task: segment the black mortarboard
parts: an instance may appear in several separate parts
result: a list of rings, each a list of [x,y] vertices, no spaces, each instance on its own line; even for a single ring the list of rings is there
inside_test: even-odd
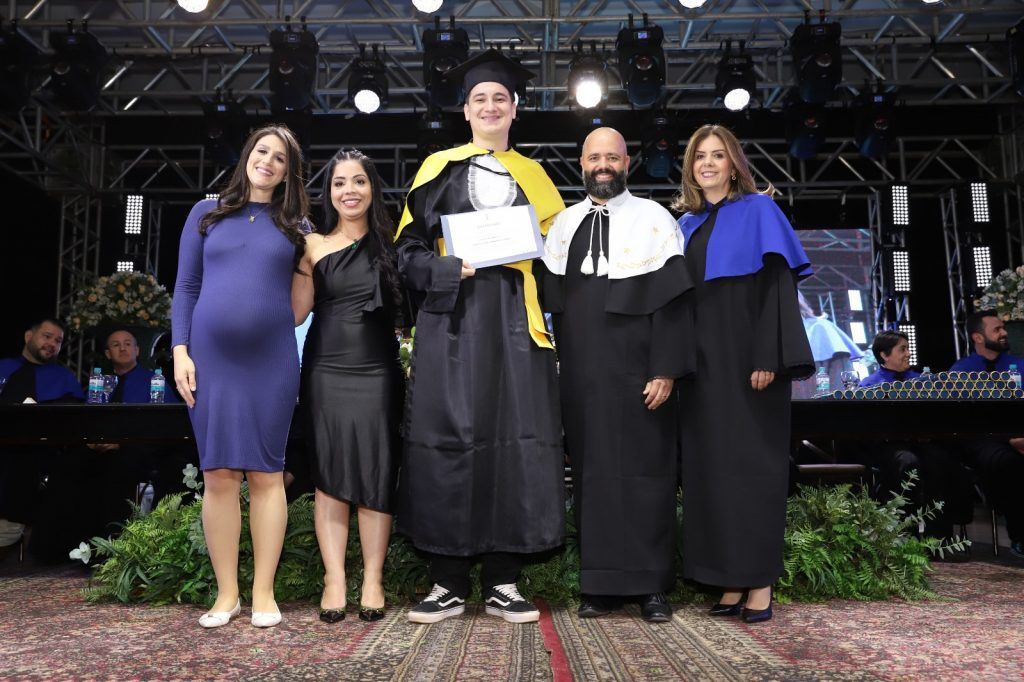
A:
[[[476,85],[483,82],[495,82],[503,84],[512,96],[520,86],[536,76],[535,74],[497,50],[493,48],[471,58],[447,72],[446,77],[451,81],[457,82],[462,79],[466,98]]]

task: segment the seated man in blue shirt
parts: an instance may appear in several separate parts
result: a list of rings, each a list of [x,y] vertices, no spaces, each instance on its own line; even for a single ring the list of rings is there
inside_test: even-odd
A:
[[[1020,558],[1024,558],[1024,497],[1019,493],[1024,480],[1024,438],[1013,438],[1008,440],[986,439],[971,440],[963,443],[972,464],[978,472],[987,499],[1005,518],[1011,553]],[[953,364],[949,371],[1008,371],[1011,365],[1016,365],[1018,370],[1024,371],[1024,359],[1010,353],[1007,333],[1003,322],[994,311],[981,310],[967,318],[967,331],[974,349],[972,353]]]
[[[0,393],[0,403],[22,403],[29,399],[38,403],[52,402],[81,401],[85,398],[82,389],[73,373],[57,361],[64,340],[65,332],[63,325],[55,319],[45,318],[32,325],[24,334],[24,346],[19,356],[0,359],[0,379],[3,383]],[[0,453],[0,517],[16,524],[31,525],[34,521],[42,474],[48,469],[55,454],[52,448],[35,446],[18,446],[16,450]]]
[[[118,377],[119,381],[110,398],[111,403],[148,403],[150,399],[150,381],[154,375],[154,371],[138,365],[139,347],[135,337],[128,329],[115,329],[106,338],[104,354],[111,363],[114,372]],[[165,385],[164,398],[165,402],[179,402],[178,397],[170,382]]]
[[[912,380],[919,377],[920,373],[910,369],[910,354],[908,337],[905,333],[889,330],[885,330],[877,334],[872,344],[872,351],[879,364],[879,369],[861,381],[859,386],[866,387],[888,382]]]
[[[917,470],[918,480],[908,495],[913,510],[935,501],[944,500],[943,509],[932,519],[926,520],[924,535],[950,539],[954,534],[954,524],[970,522],[973,511],[973,494],[968,473],[954,453],[934,443],[919,441],[910,442],[884,441],[871,444],[867,460],[879,470],[879,486],[884,495],[898,493],[910,470]],[[921,375],[910,369],[910,354],[907,336],[901,332],[887,330],[879,333],[872,342],[872,350],[880,365],[879,369],[860,383],[862,387],[888,382],[913,380]],[[952,558],[962,560],[968,558],[966,553],[956,553]]]

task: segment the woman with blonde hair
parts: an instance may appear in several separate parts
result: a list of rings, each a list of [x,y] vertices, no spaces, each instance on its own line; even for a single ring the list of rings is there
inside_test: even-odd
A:
[[[810,263],[788,221],[772,200],[773,186],[759,193],[740,143],[731,131],[720,125],[704,125],[693,134],[685,151],[682,185],[673,207],[686,213],[678,221],[685,240],[685,257],[695,289],[693,298],[698,372],[680,386],[683,506],[683,559],[685,576],[723,589],[722,599],[709,611],[713,615],[739,615],[748,623],[771,619],[771,586],[782,572],[790,429],[790,379],[809,375],[814,367],[797,302],[796,280],[811,275]]]

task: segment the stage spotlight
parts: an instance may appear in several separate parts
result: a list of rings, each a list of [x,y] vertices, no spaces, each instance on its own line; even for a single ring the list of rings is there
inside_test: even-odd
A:
[[[349,99],[360,113],[373,113],[388,102],[388,86],[384,64],[379,57],[378,46],[374,45],[372,49],[372,57],[367,57],[365,45],[359,45],[360,53],[353,61],[350,71],[349,85],[348,89]]]
[[[120,260],[116,262],[116,272],[131,272],[135,271],[134,261],[128,260]]]
[[[204,198],[208,200],[212,200],[216,201],[219,200],[219,193],[207,193]]]
[[[855,321],[850,323],[851,338],[859,345],[863,345],[867,344],[867,340],[865,324],[862,322]]]
[[[869,158],[882,159],[887,155],[894,131],[892,125],[894,112],[893,103],[894,99],[891,94],[884,93],[865,94],[857,98],[855,105],[859,110],[856,124],[855,141],[861,154]]]
[[[646,173],[652,178],[668,178],[674,167],[678,152],[678,135],[673,124],[667,113],[663,111],[659,111],[652,116],[649,123],[644,130],[642,144],[642,156]]]
[[[1015,91],[1019,96],[1024,96],[1024,19],[1022,19],[1007,31],[1007,40],[1009,45],[1010,59],[1010,77]]]
[[[272,108],[277,112],[303,109],[308,106],[313,95],[316,83],[318,64],[317,58],[319,47],[315,35],[306,29],[304,16],[300,31],[293,31],[289,22],[284,30],[276,29],[270,32],[270,44],[273,51],[270,62],[269,86],[272,93]]]
[[[441,7],[443,3],[443,0],[412,0],[412,3],[415,8],[421,12],[429,14],[438,11]]]
[[[178,5],[187,12],[194,13],[200,13],[206,10],[209,4],[209,0],[176,0]]]
[[[683,7],[687,9],[696,9],[706,4],[707,0],[679,0],[679,4]]]
[[[983,182],[974,182],[970,184],[972,212],[974,223],[986,223],[990,222],[989,206],[987,184]]]
[[[574,50],[574,56],[571,62],[568,83],[569,94],[576,102],[578,106],[589,109],[598,106],[607,98],[608,85],[607,80],[607,65],[605,59],[597,53],[596,44],[592,43],[590,53],[584,53],[582,45],[578,42]]]
[[[39,53],[35,46],[17,32],[17,22],[11,21],[9,29],[0,29],[0,108],[11,110],[19,109],[28,103],[31,91],[29,79],[35,62]]]
[[[911,289],[910,264],[909,253],[907,249],[900,247],[886,246],[884,249],[886,264],[892,289],[896,293],[909,293]]]
[[[618,57],[618,67],[621,79],[625,86],[627,97],[632,105],[638,107],[648,107],[654,105],[660,98],[666,75],[664,51],[661,46],[664,39],[662,27],[649,24],[647,15],[643,14],[643,27],[634,28],[633,15],[629,14],[628,19],[629,26],[619,31],[616,42]]]
[[[423,38],[424,51],[423,64],[423,80],[430,99],[431,106],[435,108],[446,108],[459,106],[463,102],[462,83],[458,80],[448,80],[446,73],[466,60],[469,52],[469,37],[464,29],[455,27],[454,16],[450,20],[449,29],[442,30],[440,18],[435,16],[435,28],[424,31]]]
[[[731,41],[727,41],[725,51],[719,63],[716,79],[716,94],[723,102],[726,108],[731,111],[741,111],[747,107],[754,94],[756,87],[756,81],[751,56],[745,53],[745,41],[740,41],[739,53],[731,53]]]
[[[806,160],[814,157],[818,152],[825,138],[825,110],[823,106],[806,104],[794,97],[785,107],[786,125],[786,138],[789,145],[788,154],[794,158]]]
[[[219,92],[216,101],[203,103],[204,121],[206,134],[205,143],[208,155],[216,162],[225,165],[237,164],[246,133],[245,114],[244,108],[230,97],[222,98]]]
[[[819,104],[825,103],[832,95],[842,79],[841,36],[841,28],[839,22],[824,23],[822,15],[822,23],[812,24],[808,21],[798,26],[791,37],[790,42],[798,93],[803,102]]]
[[[73,20],[67,20],[67,33],[55,32],[51,34],[51,46],[54,52],[50,76],[50,87],[60,105],[72,110],[88,110],[95,106],[99,100],[102,71],[108,59],[106,50],[93,35],[87,32],[87,23],[83,21],[80,32],[75,33]]]
[[[455,136],[447,122],[438,110],[425,114],[418,124],[419,135],[417,141],[417,150],[420,163],[432,154],[451,148],[456,144]]]
[[[917,365],[918,359],[918,349],[917,342],[916,325],[909,323],[900,323],[898,326],[898,331],[904,333],[907,337],[911,365]]]
[[[140,195],[128,195],[126,203],[125,222],[124,233],[127,235],[141,235],[142,231],[143,205],[143,197]]]
[[[993,273],[990,247],[985,245],[972,246],[972,256],[975,285],[976,289],[981,290],[985,289],[991,282]]]
[[[848,289],[848,297],[850,310],[854,312],[859,312],[863,311],[863,300],[861,291],[856,289]]]
[[[891,188],[892,223],[896,226],[909,226],[910,222],[909,217],[909,188],[905,185],[893,184]]]

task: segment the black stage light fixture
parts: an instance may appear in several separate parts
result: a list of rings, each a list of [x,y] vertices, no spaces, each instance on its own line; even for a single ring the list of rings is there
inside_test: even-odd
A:
[[[899,294],[911,293],[910,256],[909,251],[900,245],[883,245],[884,264],[889,285],[892,291]]]
[[[1010,75],[1014,90],[1019,96],[1024,96],[1024,19],[1022,19],[1007,31],[1007,39],[1009,47],[1010,59]]]
[[[384,64],[380,58],[377,45],[372,46],[372,57],[366,57],[366,45],[359,45],[360,55],[354,59],[350,68],[349,85],[348,90],[349,100],[359,112],[368,114],[377,111],[381,106],[386,105],[388,98],[388,84]]]
[[[440,111],[434,110],[427,112],[418,123],[417,151],[420,163],[430,155],[455,146],[456,142],[455,136],[448,122]]]
[[[894,138],[894,96],[890,93],[865,93],[856,99],[854,104],[858,111],[855,132],[855,141],[860,152],[863,156],[875,159],[881,159],[885,157]]]
[[[661,96],[666,77],[665,55],[662,46],[664,35],[661,27],[649,23],[647,14],[643,14],[643,27],[634,27],[633,14],[628,15],[628,27],[619,31],[616,42],[618,57],[618,69],[630,103],[636,107],[649,107],[657,103]]]
[[[67,33],[53,32],[50,41],[55,54],[51,63],[50,82],[49,86],[58,102],[61,106],[71,110],[87,110],[97,105],[99,101],[102,71],[108,60],[107,51],[92,34],[87,32],[87,22],[83,21],[79,32],[75,32],[73,19],[67,21]]]
[[[28,103],[31,94],[30,77],[39,52],[36,47],[17,31],[17,21],[11,21],[8,28],[0,28],[0,108],[7,110],[17,110]]]
[[[435,28],[424,31],[422,41],[424,46],[423,69],[423,81],[429,96],[431,106],[435,108],[449,108],[459,106],[463,101],[462,83],[458,80],[449,80],[446,76],[449,71],[466,60],[469,52],[469,38],[465,29],[456,28],[454,17],[450,17],[450,23],[448,29],[442,29],[440,17],[435,17]]]
[[[596,43],[591,43],[591,49],[589,53],[585,52],[582,43],[578,42],[573,49],[574,55],[570,64],[568,83],[569,95],[576,101],[577,105],[585,109],[591,109],[601,104],[607,99],[608,89],[607,64],[603,56],[597,52]]]
[[[791,157],[802,160],[813,158],[818,152],[825,138],[825,110],[824,106],[803,103],[799,98],[793,98],[785,105],[786,129],[786,139],[789,146],[788,152]]]
[[[648,124],[644,130],[642,141],[642,154],[645,171],[650,178],[668,178],[674,168],[679,150],[678,131],[666,111],[654,111]]]
[[[722,57],[719,63],[716,79],[716,93],[728,110],[733,111],[741,111],[747,107],[754,95],[756,87],[756,77],[754,72],[752,59],[745,51],[745,41],[740,41],[739,53],[733,53],[731,49],[731,41],[726,41],[726,46]]]
[[[204,143],[209,157],[217,163],[228,166],[238,163],[246,132],[245,109],[229,95],[223,98],[218,91],[215,101],[203,103],[204,120],[206,137]]]
[[[824,103],[829,100],[842,79],[841,36],[841,25],[837,22],[825,23],[822,11],[820,23],[810,24],[809,13],[805,13],[805,23],[798,26],[790,39],[790,43],[798,94],[804,102],[816,104]]]
[[[293,30],[290,23],[291,17],[286,17],[286,30],[276,29],[270,32],[270,44],[273,50],[270,62],[269,85],[272,95],[272,107],[275,112],[282,112],[302,109],[309,106],[315,90],[317,75],[319,46],[314,34],[306,29],[305,17],[301,17],[301,28],[297,31]]]

